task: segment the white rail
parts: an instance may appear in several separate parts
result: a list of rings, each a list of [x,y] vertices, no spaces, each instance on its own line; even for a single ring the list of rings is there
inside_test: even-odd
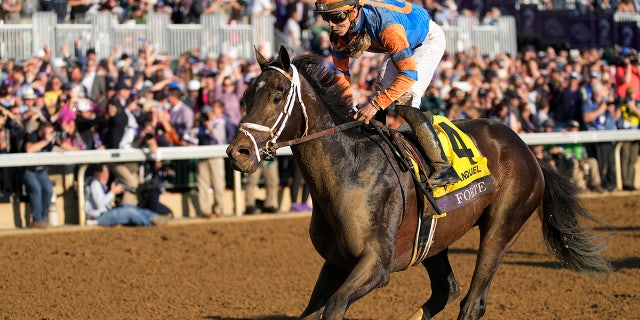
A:
[[[141,162],[149,159],[149,151],[145,149],[128,149],[124,150],[97,150],[75,151],[57,151],[46,153],[34,153],[4,154],[0,155],[0,167],[18,167],[42,165],[64,165],[79,164],[78,177],[83,177],[89,165],[97,163],[132,162]],[[575,143],[616,142],[615,157],[618,189],[622,188],[619,151],[621,147],[620,142],[629,141],[640,141],[640,130],[620,130],[616,131],[588,131],[553,133],[520,134],[520,136],[527,145],[539,145]],[[215,146],[195,146],[158,148],[161,159],[169,160],[200,159],[222,157],[227,157],[225,151],[228,145],[219,145]],[[241,211],[239,207],[241,191],[241,177],[239,172],[234,172],[234,210],[236,215],[241,216]],[[83,226],[86,218],[84,210],[84,180],[78,178],[78,200],[79,222]],[[287,147],[278,150],[278,155],[291,155],[291,149]]]

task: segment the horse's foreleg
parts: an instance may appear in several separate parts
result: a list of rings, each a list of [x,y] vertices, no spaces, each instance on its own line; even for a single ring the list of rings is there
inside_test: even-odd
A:
[[[338,289],[342,285],[349,274],[347,271],[335,267],[326,262],[325,262],[321,270],[310,298],[308,305],[300,317],[302,319],[308,320],[315,319],[320,319],[324,307],[327,301]]]
[[[323,319],[343,319],[349,305],[376,288],[384,286],[388,283],[390,276],[390,263],[383,263],[383,261],[389,262],[388,250],[373,249],[378,246],[369,244],[355,266],[350,273],[344,283],[328,301],[323,312]],[[380,257],[382,252],[385,258]]]
[[[428,271],[431,284],[431,295],[427,302],[415,313],[408,320],[423,320],[430,319],[438,313],[443,310],[446,305],[454,300],[459,296],[460,292],[459,286],[455,278],[448,259],[448,248],[437,254],[424,260],[422,263]]]

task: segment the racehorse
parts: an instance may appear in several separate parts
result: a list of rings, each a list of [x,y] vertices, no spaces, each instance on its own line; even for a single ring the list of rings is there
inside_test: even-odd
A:
[[[411,175],[400,167],[389,146],[377,135],[359,126],[342,126],[353,121],[351,98],[337,84],[337,77],[314,56],[302,55],[291,61],[287,51],[281,48],[276,58],[269,60],[256,51],[256,58],[263,71],[248,87],[243,97],[247,112],[236,136],[226,150],[233,168],[243,172],[253,173],[262,160],[271,156],[280,145],[289,145],[311,191],[313,207],[309,232],[314,247],[325,260],[307,306],[301,315],[303,319],[342,319],[350,305],[376,288],[386,286],[392,273],[410,267],[417,222],[419,191]],[[448,247],[476,225],[480,232],[480,243],[474,272],[468,293],[462,300],[458,319],[478,319],[484,315],[490,284],[504,255],[534,211],[538,210],[547,247],[568,267],[579,272],[610,272],[610,265],[600,255],[604,246],[577,221],[581,217],[594,219],[581,205],[577,197],[578,189],[568,180],[536,159],[526,144],[508,126],[486,119],[456,122],[457,126],[473,140],[483,155],[487,157],[495,192],[480,196],[471,204],[449,212],[445,218],[440,218],[433,236],[433,243],[422,263],[427,270],[433,294],[409,319],[430,319],[459,296],[460,290],[448,259]]]

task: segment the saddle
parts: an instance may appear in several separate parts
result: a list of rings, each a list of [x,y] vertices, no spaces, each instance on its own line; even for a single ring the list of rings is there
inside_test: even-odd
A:
[[[389,146],[397,160],[403,172],[411,172],[416,183],[420,185],[419,189],[426,197],[432,197],[432,193],[429,189],[428,178],[430,174],[430,169],[425,158],[422,154],[417,146],[419,144],[412,132],[401,132],[391,129],[379,121],[371,120],[371,125]],[[432,204],[437,207],[435,199]]]

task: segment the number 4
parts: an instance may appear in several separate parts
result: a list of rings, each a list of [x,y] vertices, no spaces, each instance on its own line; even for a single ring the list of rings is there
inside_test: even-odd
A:
[[[453,150],[456,155],[460,158],[468,158],[469,162],[472,165],[477,163],[474,160],[474,155],[473,150],[469,148],[465,145],[464,141],[458,132],[453,128],[443,121],[442,123],[437,124],[442,128],[444,132],[448,137],[450,141]]]

